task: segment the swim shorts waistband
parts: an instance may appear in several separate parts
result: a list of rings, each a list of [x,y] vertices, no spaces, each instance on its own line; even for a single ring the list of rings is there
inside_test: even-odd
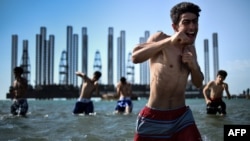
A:
[[[139,114],[140,116],[153,119],[160,120],[172,120],[177,118],[184,114],[189,108],[189,106],[184,106],[176,109],[166,110],[159,110],[145,106],[141,111]]]
[[[80,97],[77,101],[81,102],[86,103],[90,102],[92,100],[85,98],[81,98],[80,100]]]
[[[27,99],[25,98],[18,98],[13,100],[14,101],[19,101],[17,102],[23,101],[27,101]]]
[[[123,97],[119,98],[119,100],[131,100],[131,98],[129,97]]]

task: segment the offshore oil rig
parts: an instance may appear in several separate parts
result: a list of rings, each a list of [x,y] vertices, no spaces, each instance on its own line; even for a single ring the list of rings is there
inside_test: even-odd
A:
[[[79,38],[78,34],[73,33],[73,26],[67,26],[67,30],[66,49],[61,52],[61,56],[59,64],[59,82],[57,85],[54,81],[54,69],[55,65],[54,61],[55,47],[55,35],[49,35],[47,39],[46,31],[47,32],[46,27],[40,27],[40,33],[36,34],[35,71],[35,84],[31,85],[30,81],[31,72],[30,68],[31,68],[28,49],[28,40],[23,40],[23,46],[21,58],[21,64],[17,65],[18,47],[18,35],[12,35],[11,69],[13,75],[13,67],[20,66],[25,70],[23,76],[28,80],[29,86],[27,94],[27,98],[42,99],[64,98],[69,99],[78,97],[80,87],[75,73],[78,69],[78,63],[82,65],[81,71],[88,75],[88,36],[86,27],[82,27],[81,43],[81,52],[82,56],[79,56]],[[149,87],[149,61],[140,64],[139,84],[135,84],[134,75],[135,77],[134,65],[131,61],[131,52],[129,52],[126,61],[125,30],[120,31],[120,35],[117,38],[117,49],[116,57],[114,57],[114,31],[113,27],[108,27],[107,44],[107,75],[102,75],[107,77],[107,83],[105,84],[99,79],[101,95],[93,95],[96,97],[100,97],[106,99],[110,99],[109,94],[115,94],[114,73],[114,58],[117,60],[116,71],[117,76],[115,81],[118,82],[124,75],[132,85],[133,94],[133,99],[137,99],[139,97],[148,97],[150,88]],[[202,97],[201,91],[193,86],[191,82],[188,82],[186,89],[186,97]],[[95,53],[93,69],[102,72],[101,53],[98,49]],[[138,39],[140,43],[146,42],[146,41],[150,35],[149,31],[145,31],[144,35]],[[5,98],[13,98],[9,91]],[[14,80],[14,76],[11,74],[11,84]],[[81,62],[78,62],[80,57]],[[10,84],[10,90],[12,85]]]

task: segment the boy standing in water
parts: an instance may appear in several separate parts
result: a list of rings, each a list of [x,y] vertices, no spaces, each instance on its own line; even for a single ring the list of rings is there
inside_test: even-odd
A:
[[[28,110],[28,104],[27,100],[25,96],[27,91],[28,85],[27,81],[26,79],[22,77],[23,71],[24,70],[20,67],[15,67],[14,70],[15,79],[13,85],[13,89],[11,91],[13,95],[13,104],[11,106],[11,113],[14,115],[18,115],[25,116]]]
[[[150,95],[146,105],[140,112],[137,119],[136,133],[134,137],[134,141],[161,141],[165,140],[172,141],[198,141],[202,140],[194,120],[191,109],[185,104],[185,93],[188,76],[191,75],[192,83],[199,88],[202,86],[202,82],[204,78],[197,61],[196,49],[195,49],[194,44],[198,30],[199,13],[201,10],[198,5],[188,2],[181,2],[173,7],[171,10],[172,27],[175,33],[171,36],[167,35],[162,32],[158,32],[154,34],[148,39],[147,43],[139,44],[133,49],[132,60],[135,63],[141,63],[149,59],[150,63]]]
[[[131,98],[132,92],[132,88],[131,84],[127,82],[125,77],[121,77],[120,81],[117,85],[117,93],[119,97],[119,100],[117,101],[117,105],[115,109],[115,113],[123,113],[128,114],[132,112],[133,105],[132,102]]]
[[[215,80],[210,82],[204,87],[203,92],[204,97],[207,105],[207,114],[215,114],[218,112],[220,113],[218,114],[225,115],[226,113],[226,105],[224,101],[222,100],[223,96],[224,89],[227,95],[228,99],[231,99],[231,96],[229,92],[228,85],[228,84],[224,82],[227,76],[227,72],[224,70],[219,70],[217,74],[217,76]],[[208,93],[209,91],[209,96],[207,95]],[[219,107],[220,105],[220,109]]]
[[[93,78],[91,79],[85,74],[81,72],[76,72],[76,75],[81,77],[83,80],[83,82],[81,88],[80,96],[77,101],[75,105],[75,107],[73,111],[73,114],[77,114],[84,113],[87,115],[94,112],[94,106],[92,100],[91,102],[91,97],[94,91],[96,91],[96,94],[99,95],[98,82],[98,81],[101,76],[101,72],[97,71],[93,73]]]

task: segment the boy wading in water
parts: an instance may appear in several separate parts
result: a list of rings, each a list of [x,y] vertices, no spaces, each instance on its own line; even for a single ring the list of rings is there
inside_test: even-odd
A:
[[[119,97],[119,101],[118,99],[117,104],[115,109],[115,113],[122,113],[127,114],[131,113],[133,108],[133,104],[131,98],[132,92],[132,88],[131,84],[127,82],[125,77],[121,77],[120,81],[117,85],[117,94]]]
[[[93,75],[93,78],[91,79],[85,74],[81,72],[76,72],[76,75],[82,78],[83,79],[83,83],[82,83],[80,95],[76,103],[75,104],[74,111],[73,109],[73,114],[84,114],[88,115],[94,112],[94,106],[92,101],[91,98],[94,92],[96,92],[97,95],[99,95],[98,82],[98,81],[101,76],[101,72],[97,71],[95,71]]]
[[[15,79],[13,83],[13,88],[12,86],[11,92],[13,96],[13,104],[11,106],[11,112],[13,115],[17,115],[26,116],[26,114],[28,110],[28,104],[27,100],[25,96],[27,91],[28,85],[27,81],[26,79],[22,77],[23,71],[24,70],[20,67],[15,67],[14,70]]]
[[[202,87],[202,82],[204,78],[197,61],[197,56],[194,44],[198,30],[199,13],[201,10],[198,5],[188,2],[181,2],[173,7],[171,10],[172,27],[174,31],[174,34],[170,36],[162,32],[157,32],[150,37],[147,42],[136,46],[133,51],[132,60],[135,63],[141,63],[149,59],[150,63],[150,95],[147,104],[140,112],[137,119],[136,130],[134,138],[135,141],[198,141],[202,140],[199,132],[195,123],[191,109],[185,104],[185,94],[186,86],[189,75],[191,75],[192,83],[198,88]]]
[[[226,105],[224,101],[222,100],[223,96],[224,89],[227,95],[228,99],[231,99],[231,96],[229,91],[228,84],[224,82],[227,76],[227,72],[223,70],[219,70],[217,74],[217,76],[215,80],[214,81],[210,81],[205,87],[204,86],[203,93],[207,106],[207,114],[217,114],[217,111],[221,116],[226,115]]]

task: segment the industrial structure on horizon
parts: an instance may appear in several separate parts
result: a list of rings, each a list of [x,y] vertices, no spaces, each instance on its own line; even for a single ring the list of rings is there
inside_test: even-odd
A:
[[[218,42],[218,35],[217,33],[213,33],[212,35],[213,51],[213,64],[214,74],[214,78],[212,79],[214,79],[218,76],[216,76],[219,69],[219,59]],[[207,84],[210,80],[210,73],[209,69],[210,71],[209,56],[209,41],[208,39],[204,39],[204,66],[205,70],[204,75],[204,84]]]
[[[82,56],[78,56],[79,48],[79,38],[78,34],[73,33],[73,26],[67,26],[66,49],[62,51],[60,60],[59,65],[59,85],[70,85],[74,87],[78,87],[77,77],[74,72],[78,70],[79,63],[77,59],[81,58],[82,62],[81,61],[82,66],[81,71],[88,74],[88,66],[90,66],[88,63],[89,56],[88,55],[88,36],[86,27],[82,27],[82,33],[81,38],[82,44],[81,46]],[[100,83],[104,85],[113,86],[114,84],[114,79],[118,82],[122,76],[127,77],[127,80],[134,84],[134,75],[135,77],[134,65],[131,61],[131,52],[128,53],[128,58],[129,59],[125,60],[126,52],[126,35],[124,30],[120,31],[120,35],[117,39],[117,53],[115,58],[114,49],[114,31],[113,27],[108,27],[107,46],[107,84],[103,84],[100,79]],[[50,34],[47,40],[47,31],[46,27],[40,27],[40,33],[36,35],[36,43],[35,74],[35,87],[40,86],[47,86],[55,84],[54,79],[54,70],[55,36]],[[21,63],[20,65],[17,64],[18,48],[18,35],[12,35],[11,69],[13,75],[13,68],[17,66],[21,66],[24,70],[24,76],[28,81],[30,86],[30,78],[31,74],[30,67],[28,47],[28,40],[23,40],[23,45]],[[143,85],[148,86],[150,81],[149,70],[149,61],[144,61],[146,62],[140,64],[139,85]],[[213,33],[213,38],[214,74],[216,75],[219,67],[218,48],[218,37],[217,33]],[[205,84],[210,80],[209,74],[209,50],[208,39],[204,39],[205,65]],[[102,71],[101,53],[97,50],[95,54],[94,62],[93,66],[94,70]],[[139,38],[139,42],[142,43],[146,42],[150,35],[149,31],[145,31],[144,36]],[[117,61],[117,78],[114,78],[114,59],[118,60]],[[14,77],[15,76],[11,75],[11,84],[14,80]]]

